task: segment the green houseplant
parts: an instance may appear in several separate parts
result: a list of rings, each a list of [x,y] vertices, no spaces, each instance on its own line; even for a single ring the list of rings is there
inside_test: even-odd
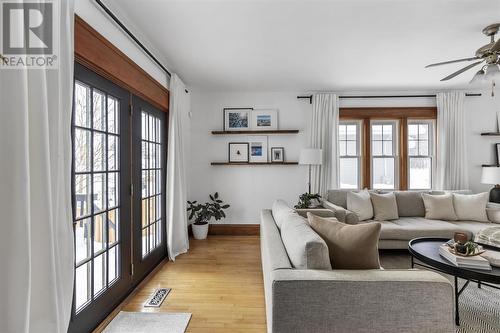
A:
[[[209,194],[210,202],[200,203],[196,201],[187,201],[188,206],[187,211],[189,214],[189,220],[193,220],[195,222],[192,225],[194,238],[196,239],[203,239],[207,238],[209,221],[213,218],[218,221],[226,217],[224,210],[230,207],[230,205],[224,203],[222,199],[221,200],[217,191],[213,195]]]
[[[304,193],[299,196],[299,200],[298,204],[293,207],[297,209],[302,209],[313,208],[319,205],[321,197],[319,194]]]

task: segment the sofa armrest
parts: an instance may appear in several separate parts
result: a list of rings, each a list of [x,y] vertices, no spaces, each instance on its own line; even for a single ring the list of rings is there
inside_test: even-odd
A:
[[[494,223],[500,223],[500,204],[491,202],[489,202],[486,209],[488,220]]]
[[[432,333],[455,332],[453,317],[453,287],[447,279],[434,272],[419,270],[339,270],[329,271],[307,270],[275,270],[272,275],[272,333],[341,332],[380,332],[393,333],[398,332],[415,333],[428,332]]]
[[[315,208],[313,209],[295,209],[296,212],[301,216],[307,218],[307,213],[309,212],[317,216],[329,218],[327,217],[336,217],[334,212],[332,210],[324,208]]]
[[[353,212],[342,207],[334,204],[326,200],[323,200],[322,203],[323,207],[324,207],[331,210],[335,213],[335,217],[340,221],[349,224],[355,224],[359,223],[359,219],[357,215]]]

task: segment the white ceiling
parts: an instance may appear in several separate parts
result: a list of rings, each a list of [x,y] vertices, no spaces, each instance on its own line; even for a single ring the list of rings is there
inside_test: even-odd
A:
[[[166,59],[171,70],[177,72],[191,88],[206,90],[271,90],[275,91],[296,90],[390,90],[467,88],[467,84],[476,70],[471,70],[446,83],[438,82],[441,78],[468,64],[462,63],[428,69],[423,68],[429,63],[473,56],[476,49],[490,41],[480,32],[484,26],[500,21],[500,0],[361,0],[339,1],[259,1],[237,0],[230,1],[106,0],[108,5],[158,52],[162,59]]]

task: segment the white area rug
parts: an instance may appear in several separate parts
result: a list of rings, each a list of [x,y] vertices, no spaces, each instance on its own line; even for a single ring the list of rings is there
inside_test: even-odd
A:
[[[191,317],[191,313],[177,313],[145,312],[122,312],[117,315],[105,329],[102,333],[183,333],[185,332]]]
[[[460,319],[461,325],[456,327],[456,333],[500,333],[500,290],[495,289],[484,286],[479,290],[476,283],[470,283],[459,297]],[[387,269],[391,269],[410,268],[410,255],[405,253],[385,251],[380,255],[381,265]],[[460,287],[464,284],[465,280],[459,279]],[[451,280],[454,278],[445,274],[441,274]],[[425,269],[419,266],[415,267],[419,269]]]

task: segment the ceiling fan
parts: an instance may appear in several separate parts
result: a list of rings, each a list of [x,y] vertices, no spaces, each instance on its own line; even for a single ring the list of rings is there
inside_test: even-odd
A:
[[[479,82],[484,80],[488,81],[496,76],[500,76],[500,38],[495,42],[495,35],[500,31],[500,22],[486,26],[482,31],[486,36],[490,37],[490,43],[487,44],[481,47],[475,52],[475,57],[453,60],[430,64],[425,67],[426,68],[449,64],[454,63],[476,61],[443,78],[439,81],[447,81],[457,76],[478,65],[483,64],[481,68],[474,76],[470,82],[471,83]]]

